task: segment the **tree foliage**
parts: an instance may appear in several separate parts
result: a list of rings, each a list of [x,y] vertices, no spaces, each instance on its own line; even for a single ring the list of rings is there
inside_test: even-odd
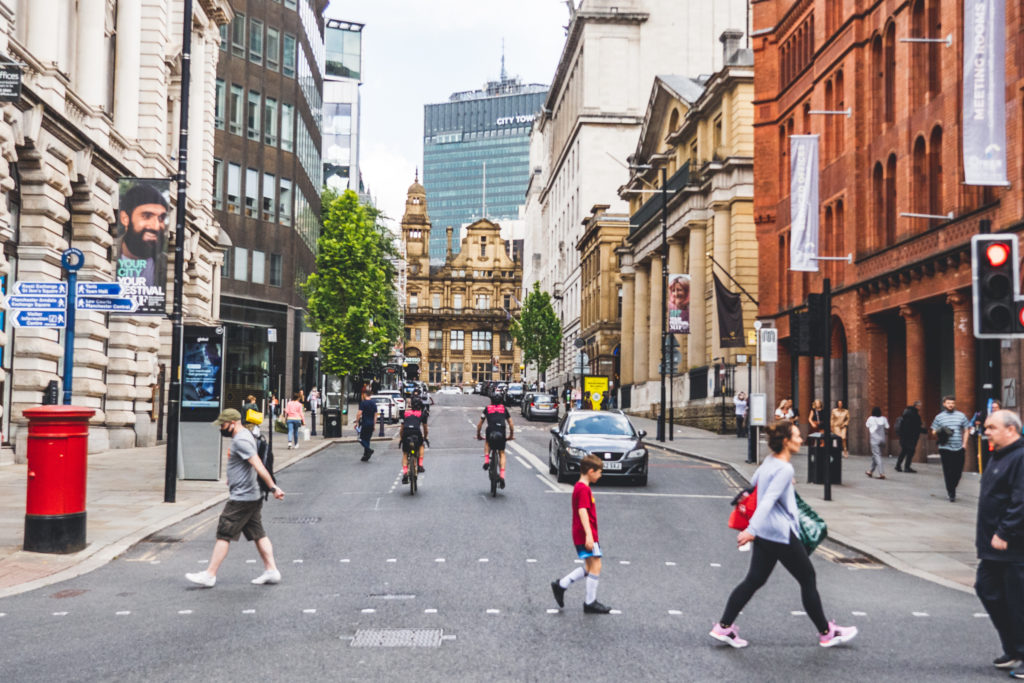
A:
[[[552,307],[550,294],[541,291],[539,283],[535,282],[532,290],[528,292],[518,319],[514,320],[511,327],[511,333],[523,352],[524,363],[534,363],[538,372],[543,374],[560,352],[562,336],[561,325]]]
[[[391,258],[397,254],[391,235],[379,222],[380,212],[373,207],[361,204],[356,193],[348,189],[341,195],[327,189],[322,196],[322,230],[319,238],[315,272],[306,279],[303,289],[308,300],[309,325],[321,334],[322,370],[330,374],[347,375],[368,365],[375,357],[386,359],[401,333],[401,321],[394,284],[396,273]]]

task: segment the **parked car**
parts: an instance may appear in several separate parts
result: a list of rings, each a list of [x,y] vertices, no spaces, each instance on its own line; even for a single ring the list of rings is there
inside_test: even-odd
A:
[[[547,393],[534,393],[524,400],[523,407],[523,413],[527,420],[540,419],[549,419],[557,422],[559,417],[559,410],[557,400]]]
[[[400,391],[396,390],[383,390],[378,393],[378,395],[389,396],[394,399],[396,406],[398,419],[404,418],[404,413],[406,405],[406,400]]]
[[[475,389],[475,385],[463,385],[462,390],[463,394],[472,394],[476,393]]]
[[[453,386],[444,386],[436,393],[440,394],[457,395],[462,395],[463,392],[457,387]]]
[[[388,422],[394,423],[398,421],[398,407],[393,395],[376,394],[370,397],[377,405],[378,412],[381,413]]]
[[[521,415],[526,416],[527,412],[526,410],[528,406],[530,401],[535,394],[532,392],[528,392],[524,394],[522,402],[520,404],[520,409]]]
[[[522,405],[524,394],[524,385],[521,383],[511,383],[507,385],[505,393],[505,401],[507,405]]]
[[[626,478],[642,486],[647,486],[649,454],[643,443],[644,430],[637,430],[623,413],[617,410],[603,411],[571,411],[562,420],[559,426],[551,429],[552,438],[549,445],[549,472],[557,476],[559,483],[570,483],[579,473],[580,460],[588,454],[594,454],[601,458],[604,464],[604,477],[609,479]]]
[[[484,387],[484,382],[477,382],[474,386],[472,390],[472,394],[482,394]]]

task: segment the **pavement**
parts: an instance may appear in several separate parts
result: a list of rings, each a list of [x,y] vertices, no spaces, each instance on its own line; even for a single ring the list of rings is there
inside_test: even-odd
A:
[[[843,463],[843,484],[832,486],[832,501],[823,500],[823,486],[806,483],[807,457],[794,458],[799,494],[828,522],[830,538],[895,569],[961,591],[972,594],[976,561],[973,543],[979,484],[979,475],[965,472],[955,504],[946,499],[938,457],[915,465],[918,474],[894,472],[895,459],[886,459],[887,480],[869,479],[864,475],[871,457],[851,454]],[[87,511],[87,547],[80,552],[61,555],[22,551],[27,465],[19,464],[0,466],[0,597],[22,593],[84,574],[104,565],[147,537],[224,501],[227,497],[226,481],[177,481],[175,503],[163,503],[165,449],[164,445],[93,453],[88,456]],[[757,466],[746,463],[746,440],[676,425],[673,440],[661,444],[655,441],[656,423],[651,419],[631,417],[638,428],[647,430],[649,446],[721,464],[748,480]],[[337,442],[356,442],[352,426],[345,426],[342,439],[310,438],[294,450],[283,449],[284,439],[275,439],[275,471],[281,470]],[[762,442],[762,457],[768,452]]]

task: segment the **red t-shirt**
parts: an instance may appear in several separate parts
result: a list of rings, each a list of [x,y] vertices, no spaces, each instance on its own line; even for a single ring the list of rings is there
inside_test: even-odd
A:
[[[584,545],[586,540],[586,533],[578,512],[581,508],[587,510],[594,543],[599,543],[595,502],[591,488],[580,480],[574,487],[572,495],[572,533],[574,545]]]

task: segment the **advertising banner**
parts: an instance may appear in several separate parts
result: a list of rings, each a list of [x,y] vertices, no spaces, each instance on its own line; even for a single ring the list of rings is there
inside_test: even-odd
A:
[[[965,0],[964,4],[963,123],[963,144],[965,185],[1007,186],[1006,156],[1005,45],[1005,0]]]
[[[790,271],[818,272],[819,207],[818,186],[819,174],[818,135],[790,136],[790,170],[791,174],[790,205],[791,218]]]
[[[743,330],[743,314],[740,294],[729,291],[714,272],[713,274],[719,326],[720,346],[724,348],[741,348],[746,346]]]
[[[687,274],[670,274],[668,288],[668,333],[690,333],[689,309],[691,276]]]
[[[165,179],[122,178],[119,182],[119,208],[117,212],[115,251],[115,275],[122,288],[122,296],[132,299],[136,305],[132,315],[165,315],[166,309],[167,259],[168,226],[173,222],[170,207],[170,181]]]
[[[186,326],[184,332],[182,372],[182,399],[181,406],[184,411],[191,412],[199,411],[213,413],[213,420],[219,412],[221,403],[221,383],[223,363],[223,327]]]

